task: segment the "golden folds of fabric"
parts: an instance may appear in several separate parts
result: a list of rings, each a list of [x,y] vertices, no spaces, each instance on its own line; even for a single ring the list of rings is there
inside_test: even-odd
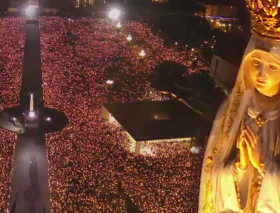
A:
[[[203,209],[203,213],[214,213],[214,207],[212,196],[211,194],[212,190],[212,186],[210,181],[208,181],[208,183],[206,185],[206,202],[205,202],[206,204]]]
[[[211,174],[213,166],[214,163],[221,153],[221,151],[223,147],[223,143],[228,140],[230,130],[234,122],[238,115],[238,110],[240,106],[241,100],[243,93],[243,88],[242,83],[241,81],[237,83],[230,99],[227,103],[222,114],[221,126],[220,133],[219,131],[220,136],[219,143],[214,147],[212,149],[209,156],[207,156],[206,163],[204,168],[204,172],[209,173]],[[206,184],[205,203],[204,207],[203,208],[203,213],[214,213],[213,198],[211,191],[212,193],[212,187],[211,182],[209,179]]]
[[[231,100],[228,103],[228,107],[227,105],[223,114],[221,129],[222,137],[228,138],[229,137],[229,133],[234,121],[236,118],[238,114],[238,110],[240,106],[241,100],[243,93],[242,82],[238,82],[236,85],[236,88],[232,96]]]
[[[280,0],[246,0],[247,6],[249,11],[251,15],[251,23],[252,31],[257,35],[272,39],[276,39],[279,40],[280,38],[280,15],[279,10],[280,4]]]

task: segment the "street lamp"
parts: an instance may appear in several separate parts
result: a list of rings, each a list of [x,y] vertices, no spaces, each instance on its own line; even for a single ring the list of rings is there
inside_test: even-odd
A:
[[[122,26],[120,22],[118,22],[116,26],[117,29],[120,29]]]
[[[115,8],[114,8],[110,10],[108,14],[108,17],[113,20],[115,21],[118,20],[121,14],[121,11],[119,9]]]
[[[35,112],[33,111],[29,111],[28,115],[30,118],[34,118],[35,116]]]
[[[128,43],[129,42],[132,40],[132,36],[130,35],[128,35],[126,39],[127,39]]]
[[[143,50],[141,50],[141,52],[139,54],[140,57],[143,58],[146,56],[146,52]]]
[[[112,80],[108,80],[107,79],[106,84],[111,85],[115,82]]]
[[[190,149],[191,153],[195,154],[199,154],[200,152],[200,148],[196,146],[192,146]]]
[[[26,15],[30,18],[34,18],[36,14],[36,9],[37,7],[33,5],[29,5],[26,9],[25,11]]]

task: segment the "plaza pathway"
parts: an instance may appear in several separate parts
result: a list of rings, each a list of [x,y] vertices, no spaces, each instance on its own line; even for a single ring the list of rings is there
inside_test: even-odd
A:
[[[37,130],[28,131],[24,134],[18,134],[17,138],[11,188],[11,197],[9,203],[11,213],[50,213],[50,195],[48,181],[48,166],[44,133],[36,129]],[[39,23],[34,21],[26,24],[26,37],[24,61],[20,102],[21,107],[27,110],[29,106],[29,92],[33,93],[35,97],[35,108],[39,109],[43,107],[41,62],[40,53],[40,46]]]

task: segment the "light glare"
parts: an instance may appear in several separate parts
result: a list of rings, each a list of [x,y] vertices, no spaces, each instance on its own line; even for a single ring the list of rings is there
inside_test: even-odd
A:
[[[130,35],[128,35],[126,39],[128,39],[126,40],[130,42],[132,40],[132,36]]]
[[[112,80],[107,80],[106,83],[109,85],[111,85],[115,82]]]
[[[190,150],[193,154],[197,154],[201,151],[200,150],[198,147],[194,146],[193,145],[190,149]]]
[[[143,58],[144,57],[146,56],[146,52],[144,50],[141,50],[140,54],[139,52],[139,56]]]
[[[108,13],[108,17],[113,20],[117,20],[120,16],[121,13],[120,10],[119,10],[115,8],[113,9]]]
[[[33,18],[35,16],[36,12],[36,6],[30,5],[26,8],[25,12],[28,17]]]
[[[29,111],[29,114],[28,114],[30,118],[34,118],[35,116],[35,112],[33,111]]]
[[[117,29],[120,29],[122,26],[120,22],[118,22],[116,26]]]

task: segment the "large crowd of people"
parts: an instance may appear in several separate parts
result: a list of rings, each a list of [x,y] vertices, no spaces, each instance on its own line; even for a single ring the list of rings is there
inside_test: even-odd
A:
[[[175,61],[186,66],[186,74],[199,71],[207,68],[201,59],[199,50],[182,48],[164,45],[164,38],[159,35],[153,34],[150,28],[144,24],[134,21],[125,21],[120,29],[116,29],[116,24],[106,20],[86,18],[75,19],[54,17],[42,17],[40,20],[41,49],[43,80],[44,99],[46,106],[65,112],[69,119],[69,123],[63,131],[55,133],[47,134],[47,150],[48,154],[52,212],[127,212],[129,200],[143,212],[197,212],[200,168],[202,161],[202,154],[194,155],[178,141],[144,144],[142,154],[138,158],[130,151],[131,143],[118,125],[102,120],[101,115],[102,104],[110,102],[130,102],[142,100],[163,100],[165,96],[151,89],[148,77],[155,66],[165,60]],[[138,55],[143,49],[146,55]],[[133,40],[126,40],[129,34]]]
[[[19,105],[19,97],[20,92],[22,68],[23,60],[25,36],[25,24],[23,18],[1,18],[0,21],[0,40],[1,38],[0,47],[0,111],[4,110],[3,109]],[[8,200],[10,193],[10,184],[12,172],[13,161],[16,137],[16,135],[5,130],[0,129],[0,201],[0,212],[8,212],[7,208],[8,206]]]

